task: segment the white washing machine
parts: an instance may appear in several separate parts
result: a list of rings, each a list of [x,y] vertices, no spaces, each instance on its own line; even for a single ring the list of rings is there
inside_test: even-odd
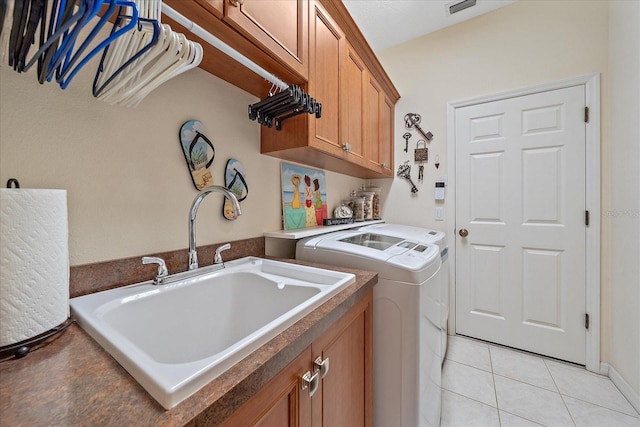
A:
[[[387,226],[374,229],[368,227],[326,234],[301,240],[297,243],[296,254],[297,259],[374,271],[378,272],[378,283],[374,288],[374,344],[374,425],[378,427],[394,427],[439,426],[441,407],[441,374],[443,355],[442,329],[443,285],[441,251],[432,234],[429,239],[422,238],[421,234],[414,232],[404,236],[400,225],[382,224]]]
[[[358,228],[361,230],[365,230],[387,235],[399,237],[414,236],[421,241],[432,243],[439,246],[442,265],[440,272],[441,292],[441,305],[441,335],[442,341],[441,345],[443,362],[446,355],[448,334],[449,300],[449,282],[450,274],[448,258],[448,247],[445,233],[440,231],[399,224],[392,224],[380,223]]]

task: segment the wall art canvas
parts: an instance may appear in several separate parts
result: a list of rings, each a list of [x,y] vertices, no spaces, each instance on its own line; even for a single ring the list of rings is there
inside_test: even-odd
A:
[[[284,230],[299,229],[323,225],[323,219],[327,218],[327,201],[325,171],[282,162],[281,167],[281,181],[283,208]]]

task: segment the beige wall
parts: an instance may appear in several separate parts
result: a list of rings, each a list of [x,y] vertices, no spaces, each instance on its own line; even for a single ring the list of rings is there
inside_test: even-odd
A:
[[[637,127],[614,139],[608,119],[614,115],[608,103],[617,102],[619,113],[628,112],[637,125],[637,91],[628,96],[636,96],[636,109],[625,110],[628,100],[611,100],[612,74],[609,70],[609,29],[615,27],[625,14],[629,2],[581,1],[529,1],[523,0],[493,12],[380,52],[379,57],[402,96],[396,108],[396,164],[412,159],[414,147],[410,146],[409,153],[404,153],[403,118],[408,111],[421,114],[423,127],[436,135],[430,146],[430,161],[425,170],[424,182],[418,195],[411,195],[406,181],[396,178],[392,183],[384,183],[391,193],[384,202],[383,217],[390,222],[402,222],[449,231],[453,229],[453,212],[446,212],[446,222],[434,221],[433,182],[447,173],[447,103],[531,86],[592,73],[601,73],[601,122],[602,212],[611,212],[626,206],[623,200],[631,200],[631,209],[637,209],[639,187],[638,182]],[[601,359],[614,365],[636,392],[640,392],[638,373],[640,326],[638,319],[638,235],[623,245],[617,242],[616,234],[623,234],[623,220],[603,217],[601,262],[602,270],[602,292]],[[635,180],[626,185],[617,185],[612,196],[611,190],[616,176],[622,180],[631,168]],[[621,30],[617,39],[638,38],[637,20],[634,29]],[[621,73],[635,70],[637,83],[637,68],[625,69],[621,58],[616,65]],[[619,2],[617,15],[609,18],[609,8]],[[619,311],[619,306],[625,302],[634,301],[627,310]],[[435,170],[433,160],[438,154],[441,167]],[[633,223],[637,230],[638,220],[637,216],[625,220]],[[636,274],[624,274],[633,264]],[[635,156],[625,157],[633,145]],[[637,42],[636,51],[631,63],[637,63]],[[625,166],[614,172],[619,161]],[[413,136],[411,140],[414,145],[418,137]],[[632,24],[626,20],[625,28]]]
[[[201,245],[259,236],[264,232],[281,229],[280,160],[259,153],[259,125],[247,118],[247,105],[256,102],[256,98],[199,69],[190,71],[165,84],[146,98],[138,108],[116,107],[94,99],[90,93],[95,65],[84,69],[64,92],[55,84],[39,85],[32,74],[17,74],[4,64],[0,69],[0,182],[4,185],[9,177],[17,177],[24,188],[62,188],[68,191],[71,266],[188,247],[187,224],[188,211],[197,191],[193,188],[178,139],[179,127],[189,119],[201,120],[216,149],[213,171],[214,183],[223,183],[223,171],[228,157],[237,158],[245,165],[250,190],[248,198],[242,202],[244,215],[233,223],[222,218],[222,197],[219,193],[208,196],[201,205],[197,223],[197,243]],[[327,172],[329,209],[365,181]]]
[[[604,190],[611,192],[611,206],[603,210],[603,219],[611,230],[610,241],[610,263],[607,280],[610,284],[611,305],[610,316],[611,333],[609,339],[611,364],[640,396],[640,198],[640,8],[640,2],[625,2],[617,1],[611,3],[609,18],[610,35],[609,42],[609,69],[611,78],[610,105],[610,129],[612,173],[610,187]]]

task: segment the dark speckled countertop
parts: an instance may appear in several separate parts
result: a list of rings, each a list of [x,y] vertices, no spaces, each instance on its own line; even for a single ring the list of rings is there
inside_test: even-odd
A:
[[[246,401],[359,300],[377,284],[377,275],[371,272],[335,267],[329,268],[356,274],[356,282],[345,289],[177,406],[167,411],[151,397],[119,364],[75,323],[55,340],[42,348],[33,351],[25,358],[0,362],[0,426],[116,426],[145,425],[151,426],[216,425]]]

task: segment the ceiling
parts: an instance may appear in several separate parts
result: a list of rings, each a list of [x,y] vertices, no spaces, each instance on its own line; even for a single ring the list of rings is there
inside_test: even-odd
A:
[[[475,5],[450,16],[448,7],[463,0],[342,0],[374,51],[378,51],[389,48],[437,30],[478,16],[510,4],[518,0],[477,0]]]

